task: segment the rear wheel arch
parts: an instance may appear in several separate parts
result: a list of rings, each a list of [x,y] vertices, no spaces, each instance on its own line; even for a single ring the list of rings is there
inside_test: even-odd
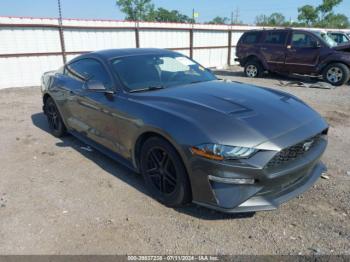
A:
[[[243,62],[243,66],[245,66],[247,62],[251,61],[255,61],[260,63],[261,65],[262,63],[260,59],[259,59],[257,55],[249,55],[249,56],[245,58]]]

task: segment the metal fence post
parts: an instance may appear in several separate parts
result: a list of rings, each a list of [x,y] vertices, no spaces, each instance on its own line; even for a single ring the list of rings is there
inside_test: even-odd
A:
[[[136,48],[140,48],[140,43],[139,28],[139,21],[135,21],[135,42]]]
[[[139,29],[137,26],[135,29],[135,34],[136,48],[140,48],[140,44],[139,33]]]
[[[232,32],[230,29],[228,32],[228,52],[227,65],[229,66],[231,65],[232,49]]]
[[[190,58],[193,58],[193,37],[194,36],[193,32],[194,34],[193,29],[192,27],[189,32],[190,32]]]

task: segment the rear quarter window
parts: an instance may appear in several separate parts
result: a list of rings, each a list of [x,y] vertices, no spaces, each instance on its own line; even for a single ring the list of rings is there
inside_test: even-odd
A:
[[[244,44],[253,44],[258,43],[259,39],[261,33],[259,32],[251,32],[244,34],[242,37],[241,43]]]
[[[269,44],[284,45],[286,41],[287,33],[288,32],[267,32],[265,36],[264,42],[265,44]]]

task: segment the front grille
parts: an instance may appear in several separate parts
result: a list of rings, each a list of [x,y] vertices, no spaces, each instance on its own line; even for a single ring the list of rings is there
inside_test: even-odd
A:
[[[312,148],[317,145],[320,140],[323,134],[319,134],[309,139],[303,141],[293,146],[284,149],[275,155],[270,161],[267,165],[267,167],[275,167],[296,159],[302,156],[308,151]]]

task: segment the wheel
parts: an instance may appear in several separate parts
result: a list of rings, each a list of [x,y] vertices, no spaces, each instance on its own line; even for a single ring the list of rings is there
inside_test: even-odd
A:
[[[336,86],[340,86],[348,82],[350,77],[350,72],[349,67],[341,63],[334,63],[329,65],[325,68],[323,72],[323,76],[324,80],[325,80],[332,85]]]
[[[183,163],[180,157],[172,145],[165,140],[159,137],[152,137],[144,143],[141,150],[140,163],[141,170],[146,186],[150,193],[155,199],[169,207],[175,207],[183,205],[191,201],[191,191],[188,176]]]
[[[45,107],[45,112],[51,133],[56,137],[61,137],[65,135],[66,133],[66,128],[62,120],[62,118],[53,99],[50,97],[46,100]]]
[[[246,62],[244,70],[246,76],[251,78],[255,78],[262,77],[264,72],[264,70],[260,62],[256,60],[248,60],[250,61]]]

